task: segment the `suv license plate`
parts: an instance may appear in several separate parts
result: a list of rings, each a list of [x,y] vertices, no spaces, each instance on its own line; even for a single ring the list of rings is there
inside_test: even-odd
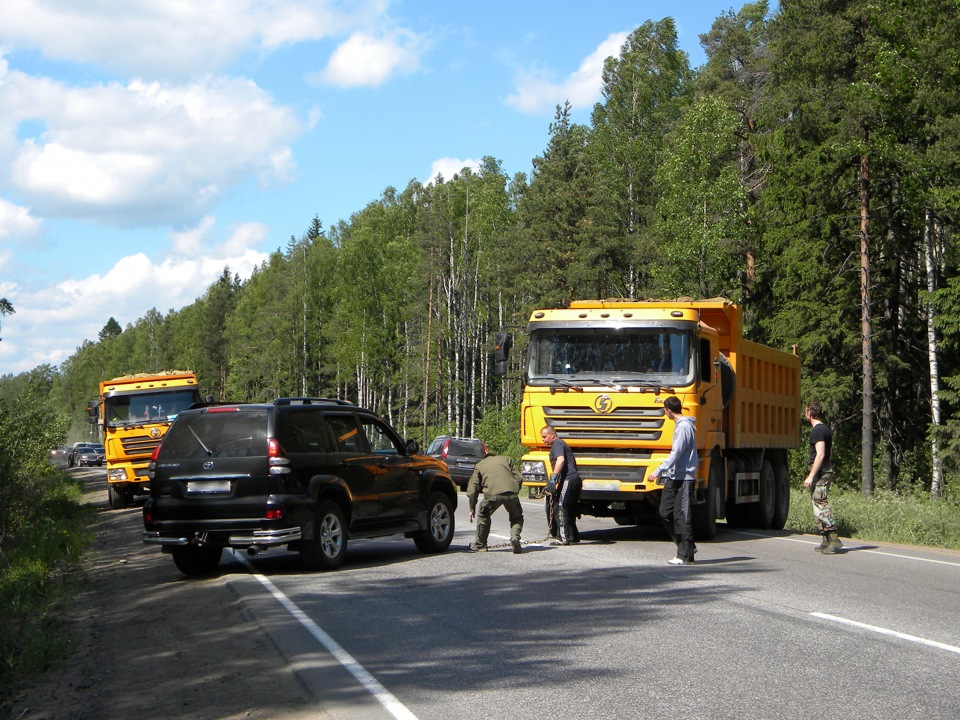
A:
[[[187,493],[192,494],[229,493],[231,488],[231,484],[229,480],[220,480],[216,481],[187,481],[186,488]]]

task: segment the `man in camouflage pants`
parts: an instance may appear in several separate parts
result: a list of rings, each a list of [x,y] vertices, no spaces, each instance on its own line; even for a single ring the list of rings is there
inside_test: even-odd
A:
[[[815,517],[824,539],[816,549],[823,554],[835,554],[843,547],[837,533],[837,524],[828,501],[828,490],[834,475],[832,463],[832,432],[822,419],[822,408],[819,402],[809,402],[805,409],[805,416],[811,426],[809,462],[810,470],[804,481],[804,486],[810,489]]]

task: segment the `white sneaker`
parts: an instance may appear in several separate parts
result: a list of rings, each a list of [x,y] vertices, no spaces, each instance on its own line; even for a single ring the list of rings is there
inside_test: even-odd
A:
[[[668,559],[668,564],[673,565],[681,565],[692,564],[692,561],[686,561],[678,557],[675,557],[669,560]]]

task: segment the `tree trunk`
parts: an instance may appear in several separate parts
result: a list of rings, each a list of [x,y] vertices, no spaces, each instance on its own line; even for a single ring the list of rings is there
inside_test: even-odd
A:
[[[873,495],[874,485],[873,458],[874,450],[873,425],[873,404],[874,374],[872,348],[872,326],[870,268],[870,246],[869,237],[870,225],[869,202],[869,157],[864,153],[860,159],[859,188],[860,212],[860,269],[861,313],[862,363],[863,376],[862,381],[862,444],[861,453],[862,493],[865,498]],[[867,131],[865,127],[863,133],[865,143],[867,138]]]
[[[940,497],[942,489],[942,472],[938,434],[941,423],[941,412],[939,394],[939,377],[937,341],[934,323],[934,305],[930,302],[926,302],[926,316],[929,366],[931,391],[931,421],[932,429],[930,434],[931,450],[931,468],[932,472],[930,493],[932,498]],[[925,212],[924,237],[924,251],[927,279],[927,291],[931,296],[936,290],[936,269],[933,250],[933,222],[931,210],[927,208]]]

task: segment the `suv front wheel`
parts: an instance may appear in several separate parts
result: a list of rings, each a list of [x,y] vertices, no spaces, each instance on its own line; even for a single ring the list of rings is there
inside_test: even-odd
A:
[[[343,512],[335,502],[326,501],[321,503],[317,509],[313,539],[304,541],[300,548],[301,561],[306,568],[312,570],[332,570],[338,568],[344,562],[347,546],[346,522]]]
[[[416,534],[413,539],[418,549],[428,553],[437,553],[445,551],[451,543],[455,530],[453,506],[451,500],[445,493],[437,491],[430,495],[427,507],[427,529]]]

